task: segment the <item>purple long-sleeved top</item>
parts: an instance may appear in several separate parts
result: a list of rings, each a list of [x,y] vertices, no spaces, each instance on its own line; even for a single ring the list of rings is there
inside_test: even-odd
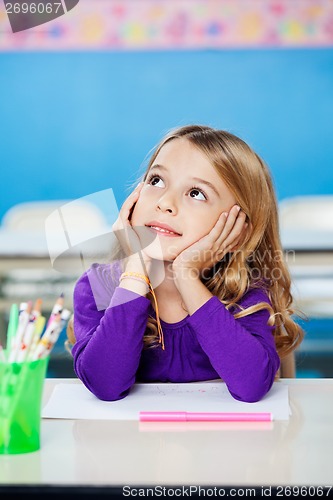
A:
[[[74,328],[76,342],[72,349],[75,373],[92,393],[102,400],[118,400],[127,396],[134,382],[190,382],[210,380],[221,378],[234,398],[241,401],[252,402],[260,400],[270,389],[280,364],[273,336],[273,327],[267,325],[269,314],[266,309],[238,319],[214,296],[191,315],[176,323],[171,324],[161,320],[164,337],[165,349],[157,348],[143,349],[143,339],[148,316],[157,317],[148,298],[118,286],[119,281],[111,277],[111,265],[95,264],[77,280],[74,290]],[[271,303],[265,289],[255,288],[245,294],[239,304],[245,308],[263,301]]]

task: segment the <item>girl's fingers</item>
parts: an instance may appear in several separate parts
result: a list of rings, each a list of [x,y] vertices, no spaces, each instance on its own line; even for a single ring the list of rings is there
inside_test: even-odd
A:
[[[226,239],[232,229],[234,225],[240,210],[238,206],[235,206],[231,208],[230,212],[223,212],[220,216],[217,222],[212,230],[211,229],[210,235],[213,240],[218,242],[218,245],[222,243],[224,239]]]
[[[223,244],[223,249],[229,251],[233,251],[237,249],[243,242],[246,236],[247,232],[248,225],[249,224],[245,223],[242,228],[240,234],[232,239],[231,238],[227,238]]]
[[[229,234],[233,227],[240,213],[240,207],[238,206],[233,206],[229,212],[228,215],[224,230],[225,236],[226,236]]]
[[[118,240],[126,254],[130,254],[137,251],[138,243],[139,241],[137,236],[133,229],[130,221],[131,213],[137,201],[142,187],[144,183],[141,181],[135,189],[127,198],[123,204],[119,212],[118,217],[112,227]]]
[[[119,213],[119,215],[120,219],[124,221],[129,225],[129,221],[128,221],[130,213],[139,196],[139,195],[144,183],[142,182],[138,184],[138,185],[135,189],[128,197],[123,204]]]
[[[229,213],[225,212],[222,213],[214,226],[208,235],[211,244],[216,244],[218,247],[222,245],[223,241],[227,238],[234,226],[240,210],[239,206],[233,206]]]
[[[244,237],[243,231],[240,236],[241,237],[239,237],[230,243],[227,247],[230,250],[228,251],[233,251],[237,249],[240,245]]]
[[[224,231],[226,225],[227,219],[228,214],[225,212],[220,215],[220,216],[215,225],[207,236],[211,239],[213,243],[219,238]]]
[[[138,185],[130,195],[128,196],[123,205],[122,208],[125,208],[126,206],[126,209],[131,208],[135,201],[138,197],[142,188],[143,184],[144,183],[139,183]]]
[[[233,207],[229,213],[227,221],[224,228],[222,232],[219,236],[217,240],[217,245],[223,245],[224,247],[230,244],[234,240],[239,237],[243,230],[246,218],[246,214],[243,212],[238,210],[236,211]]]

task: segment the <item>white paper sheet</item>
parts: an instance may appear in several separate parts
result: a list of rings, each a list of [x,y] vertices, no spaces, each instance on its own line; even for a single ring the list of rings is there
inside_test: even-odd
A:
[[[60,383],[56,385],[48,402],[42,410],[42,418],[121,420],[139,420],[139,411],[145,411],[231,412],[272,412],[274,420],[288,420],[290,411],[289,407],[288,386],[278,382],[274,383],[272,388],[269,392],[261,401],[254,403],[246,403],[235,400],[229,393],[225,384],[221,382],[211,382],[213,383],[151,384],[134,384],[128,396],[121,400],[108,402],[99,400],[82,384],[68,384]]]

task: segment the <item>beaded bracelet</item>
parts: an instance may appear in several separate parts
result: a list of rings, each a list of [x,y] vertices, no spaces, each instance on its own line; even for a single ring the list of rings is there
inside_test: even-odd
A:
[[[157,302],[156,296],[150,281],[148,277],[142,274],[135,272],[125,272],[121,274],[119,281],[121,281],[126,278],[129,278],[138,280],[143,281],[147,284],[150,291],[154,299],[156,311],[156,319],[158,328],[159,336],[159,342],[162,346],[162,350],[165,350],[164,341],[163,331],[161,326],[160,321]]]
[[[145,280],[143,280],[142,275],[140,275],[136,276],[127,274],[126,276],[121,275],[119,282],[123,280],[128,278],[136,280],[142,282],[144,281],[148,287],[149,289],[149,283]],[[123,274],[125,274],[124,272]],[[138,274],[137,272],[136,274]]]
[[[120,277],[120,281],[125,278],[128,277],[137,279],[141,281],[145,281],[149,287],[150,283],[150,281],[148,277],[142,274],[135,272],[124,272]]]

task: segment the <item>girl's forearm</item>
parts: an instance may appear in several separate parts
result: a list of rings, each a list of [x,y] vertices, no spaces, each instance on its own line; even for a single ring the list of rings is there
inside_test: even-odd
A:
[[[139,365],[143,344],[143,337],[145,332],[150,304],[149,300],[143,297],[136,296],[123,288],[117,287],[112,295],[109,307],[102,311],[97,311],[94,297],[91,291],[91,284],[88,277],[84,277],[76,287],[74,295],[75,309],[75,331],[77,340],[72,350],[74,361],[74,368],[77,375],[84,383],[89,390],[99,398],[105,400],[117,400],[125,396],[135,381],[135,376]]]
[[[267,310],[259,311],[242,318],[235,319],[232,313],[221,303],[217,297],[213,297],[204,308],[205,312],[192,315],[189,319],[189,324],[195,333],[201,347],[208,357],[212,366],[226,384],[230,392],[235,399],[248,402],[259,401],[267,392],[272,384],[279,365],[279,359],[275,346],[273,328],[267,324],[269,314]],[[262,301],[263,294],[255,290],[253,294],[253,299],[241,305],[248,307]]]

